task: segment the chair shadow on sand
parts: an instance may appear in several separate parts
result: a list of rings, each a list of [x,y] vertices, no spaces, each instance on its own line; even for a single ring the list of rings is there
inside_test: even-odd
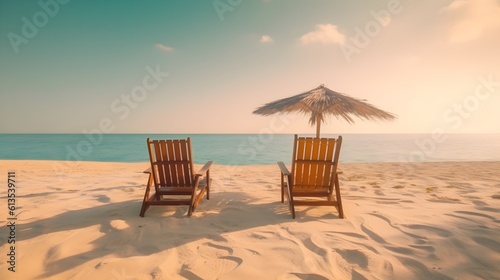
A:
[[[41,277],[50,277],[71,269],[92,260],[96,260],[111,254],[120,258],[151,255],[201,239],[207,239],[215,242],[220,241],[226,241],[222,234],[288,222],[292,222],[287,205],[279,202],[279,191],[276,192],[276,202],[261,204],[258,199],[241,192],[224,191],[215,193],[209,200],[205,200],[200,204],[199,209],[192,217],[188,218],[186,214],[188,207],[182,206],[169,206],[152,208],[146,217],[142,218],[138,214],[142,201],[137,199],[116,203],[107,203],[101,206],[66,212],[52,217],[18,225],[18,241],[25,241],[36,237],[40,235],[81,229],[97,225],[102,236],[91,242],[92,250],[59,259],[60,245],[64,243],[54,245],[48,251],[43,262],[46,271]],[[307,222],[317,220],[318,218],[339,219],[333,210],[332,213],[311,217],[306,216],[293,222]],[[184,266],[179,273],[190,279],[197,279],[195,275]],[[113,221],[120,221],[123,226],[119,227],[113,226]],[[231,258],[240,265],[242,260],[236,257]],[[306,212],[310,208],[302,208],[300,212]],[[103,264],[97,263],[96,269]],[[173,240],[168,236],[177,236]],[[95,196],[99,200],[103,197]],[[267,217],[262,220],[258,217]]]

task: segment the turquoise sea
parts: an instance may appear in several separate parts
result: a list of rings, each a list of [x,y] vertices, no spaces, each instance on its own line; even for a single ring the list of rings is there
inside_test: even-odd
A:
[[[291,162],[293,139],[293,134],[145,134],[106,134],[102,135],[92,134],[0,134],[0,159],[17,159],[89,161],[118,162],[139,162],[148,161],[146,141],[148,137],[155,139],[179,139],[191,137],[195,162],[200,164],[212,159],[219,164],[232,165],[273,164],[279,161]],[[341,154],[341,162],[410,162],[433,161],[500,161],[500,134],[452,134],[435,137],[429,134],[344,134]],[[322,137],[336,137],[339,135],[322,135]]]

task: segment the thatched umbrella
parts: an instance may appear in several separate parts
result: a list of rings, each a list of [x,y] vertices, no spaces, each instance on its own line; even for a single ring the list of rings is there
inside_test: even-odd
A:
[[[311,115],[309,121],[311,125],[317,124],[316,137],[319,138],[321,122],[324,121],[324,115],[329,114],[344,119],[349,123],[354,123],[352,116],[358,117],[362,119],[372,120],[376,119],[387,120],[392,120],[396,118],[393,114],[381,110],[363,100],[357,99],[331,90],[323,85],[320,86],[307,92],[268,103],[256,109],[253,113],[267,116],[277,113],[281,114],[286,113],[297,112]]]

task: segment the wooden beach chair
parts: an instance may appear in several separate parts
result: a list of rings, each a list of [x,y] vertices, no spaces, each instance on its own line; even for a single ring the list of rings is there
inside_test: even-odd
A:
[[[287,197],[292,216],[295,220],[295,206],[299,205],[314,206],[336,206],[340,218],[344,218],[344,214],[342,206],[337,168],[342,141],[341,135],[337,139],[331,138],[300,138],[295,134],[291,172],[287,168],[283,162],[277,162],[281,172],[281,201],[283,204],[285,195]]]
[[[152,140],[148,138],[147,143],[151,166],[145,173],[150,173],[140,213],[143,218],[146,211],[150,206],[173,205],[189,205],[188,216],[195,210],[205,193],[208,201],[210,190],[210,168],[214,161],[209,161],[199,170],[195,172],[193,166],[193,158],[190,138],[179,140]],[[150,195],[153,186],[154,193]]]

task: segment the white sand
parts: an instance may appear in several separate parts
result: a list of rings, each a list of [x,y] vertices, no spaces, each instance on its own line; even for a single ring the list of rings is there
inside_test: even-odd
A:
[[[0,279],[500,279],[500,162],[397,164],[342,164],[341,191],[347,220],[339,219],[333,207],[297,207],[297,220],[292,219],[286,204],[280,204],[279,171],[278,166],[223,166],[215,164],[212,170],[213,184],[210,201],[204,200],[191,218],[186,218],[187,206],[150,207],[144,219],[139,216],[147,175],[140,172],[148,167],[147,163],[98,163],[88,162],[67,165],[63,162],[41,161],[4,161],[0,162]],[[9,231],[7,227],[7,171],[16,171],[16,273],[8,271]]]

